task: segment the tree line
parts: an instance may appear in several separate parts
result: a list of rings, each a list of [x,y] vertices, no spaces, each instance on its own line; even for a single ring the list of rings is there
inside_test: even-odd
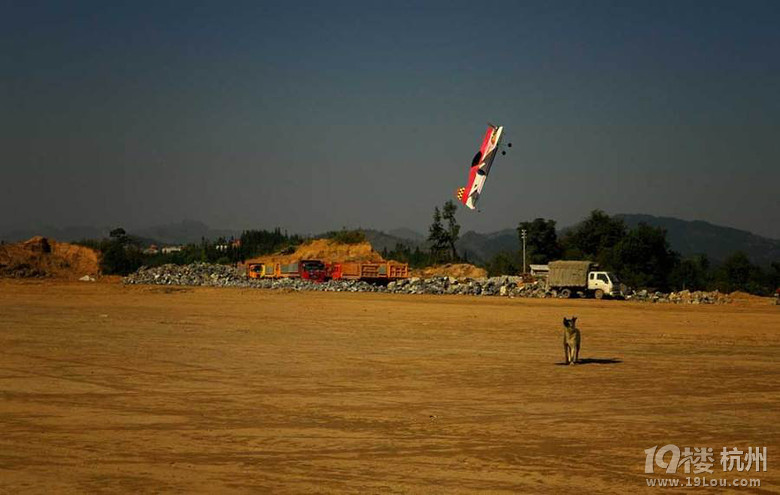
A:
[[[662,290],[718,290],[725,292],[740,291],[769,296],[780,284],[780,262],[774,262],[767,269],[753,264],[743,252],[734,253],[720,263],[711,262],[704,253],[684,257],[670,248],[664,229],[643,223],[629,229],[621,219],[612,217],[600,210],[593,210],[588,217],[574,227],[559,233],[555,220],[539,218],[517,224],[518,250],[499,253],[482,265],[490,276],[519,274],[522,270],[522,231],[526,232],[526,264],[545,264],[554,260],[590,260],[598,263],[602,269],[615,272],[630,287]],[[306,238],[280,230],[245,230],[238,239],[205,240],[184,246],[181,251],[170,253],[143,253],[141,241],[119,228],[112,230],[108,239],[80,242],[100,251],[102,273],[126,275],[143,266],[157,266],[165,263],[184,264],[199,262],[228,264],[241,262],[253,257],[276,253],[290,254]],[[459,253],[456,247],[461,229],[455,216],[458,208],[453,201],[448,201],[440,208],[435,206],[426,245],[414,247],[399,243],[391,250],[382,250],[383,257],[407,263],[414,269],[444,263],[469,262],[468,258]],[[360,229],[327,232],[325,237],[344,243],[365,242],[365,235]]]
[[[611,217],[602,211],[594,209],[586,219],[573,228],[563,232],[559,237],[554,220],[540,218],[518,224],[518,243],[522,244],[521,231],[526,230],[526,260],[530,263],[544,264],[557,259],[572,260],[589,260],[597,262],[602,269],[616,272],[623,282],[632,287],[662,290],[717,290],[728,292],[738,290],[761,295],[771,295],[780,284],[780,262],[773,263],[766,270],[752,263],[744,252],[735,252],[720,263],[713,263],[704,253],[684,257],[670,248],[664,229],[643,223],[629,230],[622,219]],[[522,261],[519,253],[501,253],[488,262],[488,268],[492,273],[518,271]]]
[[[289,254],[305,240],[301,235],[285,233],[279,228],[271,230],[245,230],[238,239],[221,237],[215,240],[201,239],[200,243],[192,243],[182,246],[181,250],[168,253],[156,252],[146,252],[140,239],[127,233],[122,227],[111,230],[108,238],[97,240],[83,240],[78,243],[97,250],[101,253],[101,271],[106,274],[126,275],[135,271],[142,266],[158,266],[164,264],[216,263],[221,264],[234,264],[253,257],[276,253]]]
[[[518,250],[499,253],[483,264],[489,276],[518,275],[523,271],[522,232],[526,233],[526,264],[545,264],[555,260],[588,260],[596,262],[603,270],[614,271],[629,287],[659,290],[717,290],[728,292],[738,290],[761,295],[771,295],[780,285],[780,262],[772,263],[766,270],[752,263],[744,252],[735,252],[720,263],[714,263],[704,254],[683,256],[671,249],[664,229],[644,223],[629,229],[622,219],[612,217],[600,210],[594,210],[578,225],[559,234],[555,220],[540,218],[519,223],[517,227]],[[409,263],[413,267],[422,267],[434,264],[469,261],[458,253],[455,245],[459,237],[460,228],[455,217],[457,206],[448,200],[441,209],[435,207],[427,241],[428,249],[410,248],[399,243],[394,250],[383,253],[388,257]]]

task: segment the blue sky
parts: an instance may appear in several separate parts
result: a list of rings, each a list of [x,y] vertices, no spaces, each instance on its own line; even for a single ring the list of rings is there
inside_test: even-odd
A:
[[[642,213],[705,220],[780,239],[779,161],[780,99],[780,2],[571,2],[186,2],[0,1],[0,137],[3,181],[0,187],[0,226],[85,225],[146,226],[189,218],[226,228],[284,228],[306,234],[345,226],[426,230],[433,210],[463,184],[487,121],[502,124],[513,147],[508,155],[498,157],[485,187],[480,214],[461,209],[457,217],[465,229],[490,232],[538,217],[557,219],[562,226],[574,223],[596,207],[611,213]]]

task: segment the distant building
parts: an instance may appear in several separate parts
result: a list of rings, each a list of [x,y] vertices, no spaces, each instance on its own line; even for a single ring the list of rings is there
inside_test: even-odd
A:
[[[161,251],[160,250],[158,246],[154,244],[153,244],[143,250],[143,254],[154,255],[152,254],[157,254]]]
[[[221,242],[215,245],[215,250],[222,252],[226,252],[230,249],[236,249],[240,248],[241,244],[241,240],[232,238],[226,242],[224,239],[220,239],[225,242]]]
[[[176,252],[181,252],[183,247],[179,246],[167,246],[162,248],[162,253],[165,254],[170,254]]]

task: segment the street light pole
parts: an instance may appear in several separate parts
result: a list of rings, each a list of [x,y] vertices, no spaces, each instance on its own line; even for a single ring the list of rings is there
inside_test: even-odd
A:
[[[523,255],[523,275],[527,274],[526,273],[526,240],[527,234],[525,229],[522,229],[521,232],[522,241]]]

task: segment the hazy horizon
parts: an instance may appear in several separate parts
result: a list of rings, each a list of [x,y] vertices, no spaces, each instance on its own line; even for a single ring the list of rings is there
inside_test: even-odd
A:
[[[780,144],[777,137],[780,126],[780,3],[769,1],[727,2],[491,2],[491,10],[469,2],[300,2],[283,4],[256,2],[102,2],[87,0],[73,3],[8,1],[3,4],[0,35],[3,51],[0,84],[2,164],[0,228],[122,225],[131,229],[195,219],[217,229],[285,228],[291,232],[316,233],[343,228],[412,229],[425,235],[435,206],[442,206],[464,182],[487,121],[503,125],[512,150],[496,159],[477,213],[461,208],[457,215],[463,231],[494,232],[539,217],[556,220],[561,228],[577,223],[594,209],[705,221],[780,239]]]
[[[304,232],[291,230],[282,225],[243,226],[235,227],[209,224],[197,219],[183,219],[178,221],[141,225],[124,224],[96,225],[68,225],[58,226],[47,224],[17,227],[0,225],[0,239],[4,235],[13,232],[29,231],[31,235],[35,233],[39,235],[46,230],[93,229],[97,230],[101,229],[105,230],[107,235],[108,231],[115,228],[121,227],[131,234],[162,228],[171,228],[189,223],[202,225],[210,230],[233,232],[237,234],[249,230],[272,230],[279,228],[287,233],[300,235],[305,237],[322,235],[330,231],[343,229],[352,230],[372,230],[392,234],[397,231],[406,230],[424,237],[428,236],[428,225],[421,229],[417,229],[406,226],[398,226],[387,228],[378,228],[370,226],[343,226],[331,229]],[[688,220],[675,217],[670,217],[649,215],[661,219],[681,220],[687,222],[705,222],[715,227],[735,229],[746,232],[775,241],[780,241],[780,239],[747,230],[698,219],[694,220]],[[497,233],[503,231],[516,229],[518,225],[513,225],[491,230],[464,229],[461,225],[461,235],[468,232],[474,232],[481,235]],[[556,221],[556,227],[558,231],[565,230],[575,226],[589,216],[590,212],[572,224],[562,224]],[[648,215],[644,213],[631,213],[619,212],[610,215],[643,216]]]

